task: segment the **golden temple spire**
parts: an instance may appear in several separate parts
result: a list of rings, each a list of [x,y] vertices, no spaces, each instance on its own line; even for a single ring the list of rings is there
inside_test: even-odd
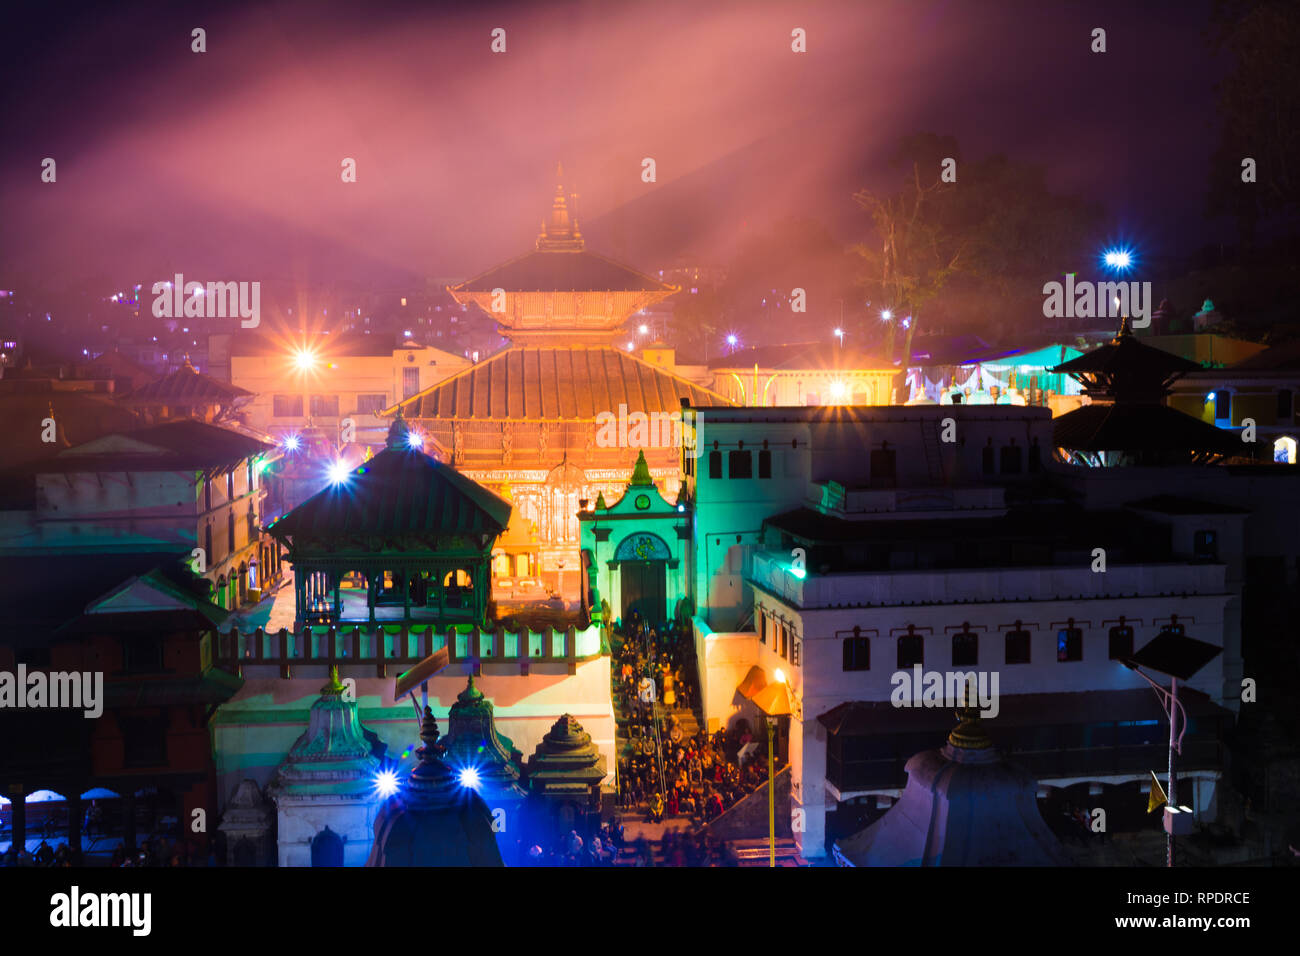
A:
[[[563,185],[563,165],[557,161],[556,174],[556,186],[549,220],[543,222],[542,231],[537,240],[536,247],[539,251],[582,251],[585,244],[577,227],[576,220],[571,220],[570,212]],[[576,201],[576,192],[572,195]]]

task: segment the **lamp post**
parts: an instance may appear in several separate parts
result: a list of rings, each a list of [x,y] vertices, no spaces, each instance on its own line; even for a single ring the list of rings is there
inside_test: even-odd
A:
[[[767,783],[769,795],[769,866],[774,868],[776,864],[775,841],[775,791],[774,742],[777,726],[777,717],[789,716],[795,711],[792,707],[792,692],[786,682],[784,673],[778,669],[775,682],[767,685],[751,698],[753,702],[764,715],[768,736],[768,779]]]
[[[1179,754],[1188,722],[1185,709],[1177,697],[1179,680],[1185,682],[1221,653],[1223,648],[1184,635],[1175,615],[1171,615],[1170,624],[1138,652],[1120,662],[1149,684],[1157,695],[1170,725],[1168,760],[1167,805],[1164,812],[1164,825],[1167,835],[1167,867],[1173,867],[1175,862],[1175,832],[1188,832],[1191,822],[1190,811],[1177,804],[1175,754]],[[1166,690],[1141,670],[1140,666],[1171,677],[1170,689]],[[1178,716],[1181,712],[1181,731]]]

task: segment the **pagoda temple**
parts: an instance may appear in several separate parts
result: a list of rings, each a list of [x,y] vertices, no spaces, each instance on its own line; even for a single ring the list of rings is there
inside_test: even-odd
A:
[[[486,624],[492,544],[509,523],[511,505],[424,452],[411,441],[408,426],[400,411],[390,427],[386,448],[338,483],[327,487],[273,523],[266,530],[286,547],[295,571],[297,625],[354,621],[431,621],[443,626],[454,623]]]
[[[1053,439],[1065,459],[1073,464],[1101,467],[1125,465],[1163,465],[1212,463],[1241,452],[1241,442],[1231,434],[1164,404],[1174,381],[1201,366],[1140,341],[1132,332],[1126,317],[1117,335],[1110,342],[1053,368],[1051,372],[1068,374],[1079,382],[1091,403],[1057,417],[1053,423]]]
[[[493,816],[482,796],[464,783],[447,758],[446,747],[440,743],[437,721],[426,706],[419,734],[424,745],[418,752],[420,759],[401,788],[383,804],[375,820],[373,844],[367,866],[378,867],[405,866],[502,866],[502,861],[493,830]]]
[[[1071,861],[1044,820],[1036,802],[1037,783],[1028,772],[1006,761],[993,745],[975,708],[963,708],[956,713],[960,723],[949,735],[945,747],[916,754],[905,765],[909,780],[898,802],[875,823],[834,845],[834,854],[841,866],[1069,866]]]
[[[681,290],[588,250],[560,182],[534,250],[447,289],[457,302],[474,304],[498,322],[499,332],[512,342],[506,349],[397,405],[426,435],[427,447],[468,477],[494,490],[509,484],[517,510],[534,531],[538,567],[531,575],[572,600],[580,595],[579,511],[602,494],[614,500],[621,496],[640,449],[645,451],[652,476],[667,498],[675,498],[681,480],[680,443],[662,423],[678,419],[683,399],[696,407],[732,404],[724,397],[631,354],[622,345],[623,328],[635,314]],[[650,425],[640,446],[603,440],[598,418],[637,422],[643,414]]]

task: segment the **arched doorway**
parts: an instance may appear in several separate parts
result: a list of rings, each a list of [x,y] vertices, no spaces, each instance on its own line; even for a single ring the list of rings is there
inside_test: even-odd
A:
[[[621,616],[625,621],[636,610],[644,619],[656,624],[667,620],[670,614],[666,604],[666,575],[667,565],[672,556],[667,544],[656,535],[639,531],[629,536],[619,543],[614,558],[620,573]]]
[[[342,838],[327,826],[313,839],[311,846],[311,867],[342,867],[344,863],[344,850]]]

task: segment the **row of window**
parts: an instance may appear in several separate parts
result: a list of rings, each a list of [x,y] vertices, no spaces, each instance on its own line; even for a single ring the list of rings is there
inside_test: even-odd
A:
[[[731,479],[749,479],[754,477],[754,456],[751,450],[734,450],[727,452],[727,477]],[[758,479],[768,479],[772,478],[772,452],[766,448],[758,451]],[[721,479],[723,475],[723,458],[721,450],[714,450],[709,453],[708,464],[710,479]]]
[[[769,620],[768,615],[759,613],[758,620],[760,643],[768,644],[768,636],[770,631],[773,650],[793,665],[799,666],[801,662],[801,640],[785,622],[775,619]]]
[[[842,647],[842,671],[865,671],[871,668],[870,637],[852,636],[844,639]],[[951,663],[953,667],[974,667],[979,665],[979,635],[968,631],[954,633],[951,638]],[[896,643],[896,668],[905,670],[924,663],[924,636],[910,633],[898,637]],[[1031,663],[1031,636],[1029,631],[1018,629],[1004,633],[1004,664],[1009,665]],[[1080,628],[1068,627],[1057,630],[1057,662],[1074,662],[1083,660],[1083,633]],[[1131,657],[1134,650],[1134,629],[1126,624],[1109,629],[1108,659],[1113,660]],[[1173,624],[1162,627],[1161,631],[1182,635],[1183,625]]]
[[[303,417],[304,404],[302,395],[292,395],[276,394],[273,398],[273,417],[286,418],[296,418]],[[311,395],[309,399],[310,415],[314,417],[340,417],[340,400],[338,395]],[[386,394],[377,393],[373,394],[357,394],[356,414],[377,414],[389,404]]]
[[[990,437],[988,444],[982,450],[982,471],[984,475],[1005,474],[1021,474],[1025,469],[1025,447],[1013,444],[995,448]],[[1036,437],[1028,449],[1028,472],[1037,474],[1041,469],[1041,452]]]

